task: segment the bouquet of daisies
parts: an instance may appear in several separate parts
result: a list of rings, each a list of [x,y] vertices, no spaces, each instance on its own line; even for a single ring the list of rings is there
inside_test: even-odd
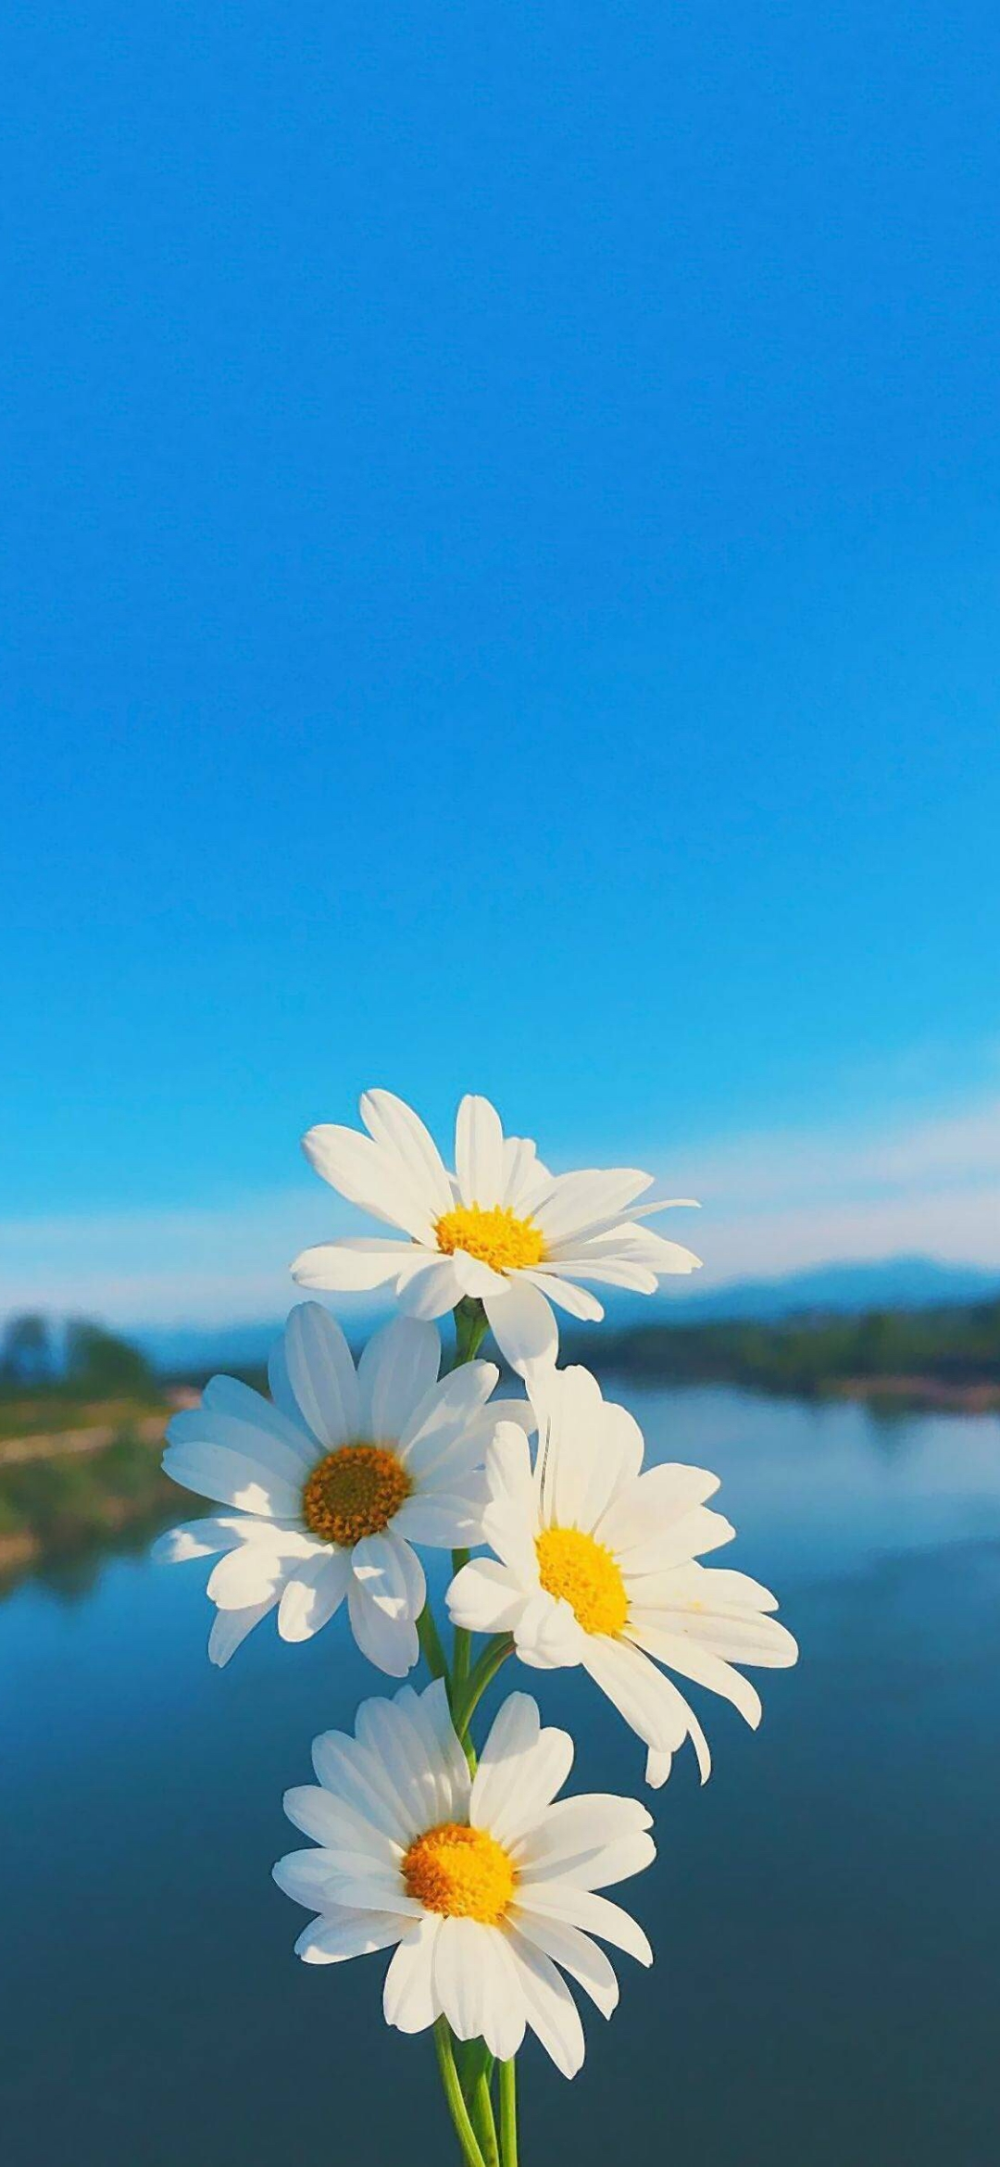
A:
[[[458,1110],[453,1174],[417,1114],[391,1093],[372,1090],[360,1100],[365,1132],[324,1124],[305,1137],[306,1156],[326,1181],[393,1231],[307,1249],[291,1268],[299,1284],[332,1291],[392,1288],[400,1314],[371,1338],[357,1363],[336,1320],[314,1300],[295,1307],[269,1362],[269,1399],[229,1377],[213,1378],[199,1406],[172,1419],[164,1465],[174,1479],[222,1509],[171,1531],[158,1547],[170,1560],[212,1556],[210,1659],[221,1666],[272,1609],[284,1641],[308,1640],[346,1604],[349,1627],[363,1655],[388,1678],[418,1681],[361,1703],[352,1730],[327,1730],[313,1741],[314,1782],[286,1793],[287,1817],[309,1842],[274,1866],[277,1884],[310,1914],[295,1953],[315,1966],[391,1950],[382,1993],[386,2022],[408,2033],[432,2029],[446,2098],[465,2167],[517,2167],[516,2057],[529,2027],[565,2077],[579,2071],[586,2048],[572,1981],[609,2017],[619,1985],[603,1944],[650,1965],[653,1951],[631,1914],[602,1892],[647,1868],[655,1854],[646,1805],[610,1794],[561,1796],[575,1753],[569,1733],[544,1724],[532,1694],[510,1691],[478,1743],[473,1722],[482,1694],[510,1660],[539,1673],[580,1665],[646,1747],[645,1783],[662,1787],[677,1749],[690,1737],[704,1781],[711,1767],[707,1739],[676,1678],[724,1695],[756,1727],[760,1699],[737,1665],[787,1667],[798,1653],[769,1592],[744,1574],[700,1563],[735,1531],[709,1504],[718,1479],[686,1464],[644,1466],[641,1430],[584,1367],[559,1368],[554,1304],[577,1319],[600,1320],[603,1308],[582,1282],[653,1294],[660,1276],[696,1269],[699,1259],[646,1224],[668,1202],[638,1203],[652,1177],[630,1168],[552,1175],[528,1139],[507,1136],[487,1099],[467,1095]],[[422,1550],[451,1552],[447,1629],[428,1604]],[[479,1354],[488,1333],[524,1386],[523,1397],[498,1398],[499,1367]],[[439,1319],[452,1312],[455,1342],[443,1374]]]

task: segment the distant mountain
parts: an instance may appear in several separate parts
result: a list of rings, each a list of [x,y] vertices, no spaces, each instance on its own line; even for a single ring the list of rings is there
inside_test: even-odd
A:
[[[1000,1269],[992,1271],[970,1265],[952,1265],[923,1255],[902,1255],[872,1262],[839,1262],[800,1271],[776,1280],[750,1280],[712,1289],[701,1281],[683,1283],[687,1291],[681,1299],[686,1321],[698,1318],[771,1319],[813,1309],[854,1314],[873,1309],[916,1308],[1000,1298]]]
[[[951,1265],[923,1255],[890,1257],[876,1262],[830,1263],[773,1280],[748,1280],[714,1288],[700,1279],[664,1281],[665,1302],[626,1296],[607,1299],[608,1319],[620,1328],[634,1322],[687,1322],[754,1319],[765,1322],[812,1310],[853,1314],[875,1309],[909,1309],[1000,1298],[1000,1273],[973,1266]],[[151,1328],[132,1335],[161,1371],[175,1372],[246,1368],[262,1363],[281,1329],[282,1319],[206,1330],[195,1327]],[[387,1311],[364,1314],[354,1305],[345,1326],[353,1343],[361,1342]]]

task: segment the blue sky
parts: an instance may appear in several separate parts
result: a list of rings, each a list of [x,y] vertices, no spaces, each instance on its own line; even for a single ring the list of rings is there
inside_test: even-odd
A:
[[[905,1247],[1000,1264],[998,566],[997,14],[983,5],[677,10],[655,6],[171,8],[84,3],[71,13],[19,10],[2,32],[7,115],[3,496],[3,1041],[0,1105],[0,1306],[35,1298],[134,1319],[274,1310],[287,1256],[335,1222],[296,1145],[314,1119],[350,1119],[359,1089],[377,1081],[412,1097],[443,1136],[460,1091],[481,1088],[559,1164],[638,1158],[707,1200],[696,1243],[720,1278]]]

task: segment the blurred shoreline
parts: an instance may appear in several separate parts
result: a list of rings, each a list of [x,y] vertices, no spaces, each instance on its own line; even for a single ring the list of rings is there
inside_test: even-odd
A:
[[[603,1372],[623,1385],[685,1388],[726,1384],[761,1396],[863,1403],[886,1416],[949,1412],[977,1417],[1000,1412],[1000,1302],[942,1309],[872,1313],[859,1317],[798,1317],[767,1325],[745,1320],[688,1326],[651,1324],[620,1332],[580,1332],[564,1340],[564,1360],[594,1360],[599,1335]],[[205,1373],[163,1378],[135,1372],[135,1350],[121,1342],[120,1364],[130,1389],[100,1393],[75,1389],[71,1378],[39,1380],[34,1386],[8,1379],[0,1390],[0,1591],[41,1564],[80,1556],[111,1541],[148,1539],[183,1512],[183,1500],[160,1466],[160,1450],[172,1412],[195,1403],[206,1380]],[[266,1392],[263,1369],[234,1365],[234,1373]]]

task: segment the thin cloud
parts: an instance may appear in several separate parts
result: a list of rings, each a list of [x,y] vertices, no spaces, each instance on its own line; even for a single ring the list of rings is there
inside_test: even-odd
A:
[[[865,1131],[833,1128],[751,1134],[671,1153],[667,1192],[700,1195],[702,1213],[677,1212],[661,1223],[705,1258],[706,1269],[693,1284],[702,1288],[754,1277],[769,1279],[801,1268],[916,1253],[1000,1270],[1000,1097]],[[215,1208],[60,1216],[0,1224],[0,1312],[34,1306],[54,1313],[85,1312],[125,1328],[175,1324],[222,1325],[283,1315],[296,1294],[287,1266],[298,1250],[356,1223],[358,1216],[326,1189],[304,1180],[302,1186]],[[693,1283],[676,1281],[681,1297]]]

